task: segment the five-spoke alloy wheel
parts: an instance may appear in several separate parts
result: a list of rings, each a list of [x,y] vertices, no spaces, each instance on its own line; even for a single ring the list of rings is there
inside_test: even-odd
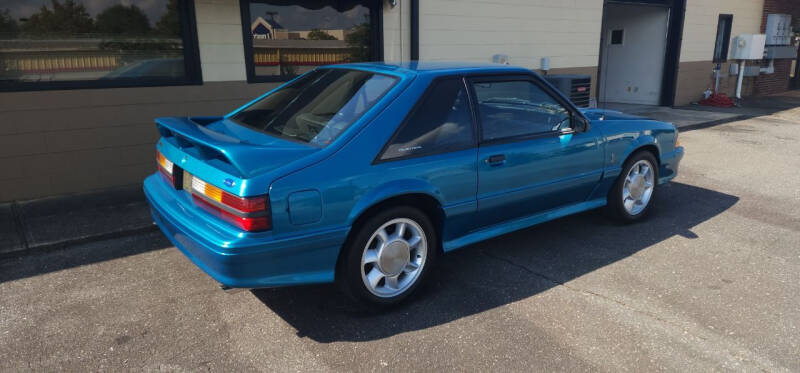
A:
[[[372,304],[385,305],[398,303],[412,293],[421,281],[435,258],[438,247],[436,232],[428,216],[416,208],[404,206],[397,206],[376,214],[360,224],[358,230],[350,241],[340,262],[337,281],[346,293],[356,300]]]
[[[612,214],[626,221],[635,221],[645,216],[655,193],[658,176],[657,162],[653,154],[647,151],[641,151],[631,156],[625,163],[621,174],[608,196],[608,207]]]

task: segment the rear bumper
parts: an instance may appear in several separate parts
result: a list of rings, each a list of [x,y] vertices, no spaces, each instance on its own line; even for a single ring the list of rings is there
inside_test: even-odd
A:
[[[232,288],[256,288],[333,282],[335,267],[339,252],[348,232],[347,228],[286,237],[276,237],[271,232],[251,233],[240,231],[233,227],[226,227],[213,217],[193,207],[190,200],[166,184],[160,176],[152,175],[144,181],[144,191],[150,205],[155,222],[176,247],[201,269],[224,286]]]
[[[680,146],[671,151],[673,152],[661,154],[661,166],[659,170],[659,178],[658,183],[661,184],[668,182],[677,176],[679,164],[684,155],[684,147]]]

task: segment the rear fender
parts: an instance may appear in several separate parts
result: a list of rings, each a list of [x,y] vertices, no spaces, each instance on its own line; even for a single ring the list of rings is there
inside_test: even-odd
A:
[[[423,180],[417,179],[402,179],[389,182],[381,185],[373,189],[358,200],[348,216],[347,224],[352,225],[366,210],[375,205],[391,198],[409,194],[425,194],[434,198],[442,205],[441,193],[438,188]]]

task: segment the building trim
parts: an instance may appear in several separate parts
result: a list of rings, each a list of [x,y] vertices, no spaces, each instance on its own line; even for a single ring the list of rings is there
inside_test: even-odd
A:
[[[410,0],[410,11],[410,60],[419,60],[419,44],[420,46],[419,37],[419,6],[420,8],[419,0]]]

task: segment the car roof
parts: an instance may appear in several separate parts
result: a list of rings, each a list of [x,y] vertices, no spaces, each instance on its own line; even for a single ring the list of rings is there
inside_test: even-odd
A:
[[[447,75],[455,73],[525,73],[530,74],[532,70],[517,66],[488,63],[462,62],[428,61],[408,61],[404,62],[375,62],[353,63],[324,66],[330,68],[349,68],[384,73],[388,72],[405,75]]]

